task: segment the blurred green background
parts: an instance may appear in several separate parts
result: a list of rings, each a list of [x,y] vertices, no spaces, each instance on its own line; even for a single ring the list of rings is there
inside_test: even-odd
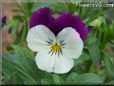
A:
[[[1,52],[2,54],[0,58],[2,59],[2,70],[0,70],[0,74],[1,84],[114,84],[114,7],[81,7],[73,2],[73,0],[36,0],[32,1],[30,0],[18,1],[14,0],[11,2],[2,2],[2,15],[1,19],[2,23],[1,24],[2,29],[0,29],[2,33],[0,42],[2,46],[0,46],[0,48],[2,48]],[[89,25],[90,29],[89,35],[86,41],[84,41],[84,49],[82,54],[79,59],[76,59],[74,68],[68,73],[66,74],[61,74],[47,73],[42,71],[38,69],[34,61],[35,53],[29,50],[26,44],[26,36],[29,29],[29,19],[33,12],[42,7],[48,7],[51,9],[52,15],[56,18],[65,12],[70,12],[74,14],[75,15],[79,15],[88,28]],[[92,2],[88,2],[85,0],[78,0],[80,4],[89,3],[96,3],[100,1],[93,2],[94,1],[96,0],[91,0]],[[111,3],[107,0],[101,3],[103,4],[108,3]],[[3,18],[5,22],[2,22]]]

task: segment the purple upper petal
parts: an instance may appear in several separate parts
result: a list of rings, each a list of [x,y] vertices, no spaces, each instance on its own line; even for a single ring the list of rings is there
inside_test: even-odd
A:
[[[87,28],[79,16],[74,16],[70,13],[66,13],[65,15],[65,13],[61,15],[61,16],[56,19],[53,18],[50,13],[50,9],[48,8],[42,8],[38,10],[34,13],[33,14],[30,20],[30,27],[32,27],[40,24],[47,25],[45,26],[49,27],[50,30],[56,35],[63,29],[66,27],[71,27],[75,29],[80,35],[81,39],[84,40],[87,38],[88,34],[88,30]]]
[[[74,22],[75,20],[73,27],[74,28],[75,28],[78,33],[79,31],[80,37],[83,39],[81,40],[85,40],[88,36],[88,29],[83,22],[79,16],[74,16]]]
[[[88,34],[88,30],[86,26],[84,24],[79,16],[74,16],[70,13],[66,13],[68,14],[63,14],[53,22],[48,25],[49,28],[57,35],[62,29],[66,27],[70,27],[74,28],[78,33],[79,31],[80,37],[83,39],[81,40],[85,40],[87,38]]]
[[[42,24],[47,26],[48,24],[54,20],[55,19],[51,16],[50,9],[46,7],[44,8],[42,8],[38,10],[34,13],[33,14],[31,17],[30,22],[30,28],[31,28],[37,25]]]

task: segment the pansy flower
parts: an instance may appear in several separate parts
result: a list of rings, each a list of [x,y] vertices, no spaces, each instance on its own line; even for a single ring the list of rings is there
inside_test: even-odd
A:
[[[61,74],[66,73],[70,71],[74,65],[74,59],[77,59],[81,55],[83,48],[84,45],[83,42],[87,37],[88,33],[88,31],[86,27],[79,16],[74,16],[70,13],[65,13],[61,15],[61,16],[56,19],[55,19],[51,16],[50,9],[45,7],[38,10],[31,16],[30,23],[30,29],[27,36],[27,40],[28,46],[32,51],[37,52],[35,59],[36,63],[36,64],[38,67],[40,69],[47,72],[51,72]]]

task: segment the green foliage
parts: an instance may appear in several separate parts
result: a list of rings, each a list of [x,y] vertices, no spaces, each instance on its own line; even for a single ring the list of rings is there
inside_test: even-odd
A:
[[[31,84],[40,83],[40,78],[44,77],[43,76],[43,72],[42,72],[39,70],[38,69],[35,63],[34,58],[34,54],[29,50],[25,48],[22,48],[18,46],[12,45],[11,47],[15,50],[16,54],[15,55],[9,54],[3,54],[2,59],[3,57],[3,76],[4,74],[7,78],[9,82],[8,82],[9,84],[10,80],[14,80],[11,78],[15,75],[11,75],[14,74],[18,75],[19,78],[23,81],[24,81],[23,83],[27,84]],[[14,82],[16,81],[11,81]],[[9,71],[10,70],[12,71]]]
[[[41,84],[45,85],[49,85],[50,83],[49,84],[49,79],[41,79]]]
[[[109,80],[109,81],[113,79],[114,79],[114,68],[112,64],[112,60],[111,62],[109,55],[105,52],[104,54],[103,52],[103,57],[102,57],[104,61],[105,66],[107,75],[107,80]]]
[[[12,44],[22,45],[25,40],[26,40],[26,36],[28,31],[28,24],[27,20],[24,20],[24,24],[21,31],[16,35],[20,35],[16,37],[18,38],[14,41],[14,43]]]
[[[90,33],[88,39],[86,40],[86,44],[88,48],[89,53],[94,64],[98,64],[100,60],[101,54],[99,42],[95,36],[96,35],[92,35],[95,33]]]
[[[55,84],[64,84],[64,80],[58,75],[57,74],[53,74],[53,80]]]
[[[3,68],[1,73],[0,69],[0,74],[3,76],[0,75],[0,80],[3,80],[0,83],[5,84],[33,84],[53,85],[81,84],[114,84],[114,49],[113,51],[114,43],[114,21],[112,17],[113,21],[109,21],[109,23],[107,23],[108,20],[106,19],[108,14],[112,11],[113,11],[113,8],[107,7],[100,7],[102,8],[94,7],[80,7],[80,6],[70,2],[70,0],[68,0],[65,2],[57,2],[57,0],[55,0],[51,2],[47,1],[48,2],[41,2],[39,1],[23,3],[22,7],[19,3],[15,2],[14,3],[14,9],[12,10],[15,14],[12,19],[11,21],[7,22],[7,24],[2,28],[4,29],[8,29],[11,27],[12,31],[11,34],[15,36],[16,36],[16,40],[7,47],[8,50],[11,50],[12,53],[7,54],[5,53],[2,54],[2,65]],[[84,41],[84,48],[81,56],[77,59],[75,59],[75,65],[71,71],[69,73],[65,74],[59,74],[47,73],[42,71],[37,68],[35,61],[35,55],[36,53],[31,52],[26,46],[26,38],[29,28],[29,23],[30,17],[34,11],[35,12],[38,8],[39,9],[43,7],[49,7],[51,10],[52,14],[59,14],[59,15],[65,12],[70,12],[74,14],[74,15],[78,15],[83,19],[84,23],[88,26],[90,25],[94,27],[94,30],[90,31],[87,40]],[[84,3],[84,0],[83,2],[80,3]],[[95,67],[98,66],[99,68]]]
[[[75,79],[78,74],[74,72],[72,73],[67,77],[66,82],[68,84],[74,84],[75,83]]]
[[[38,9],[41,8],[45,7],[49,7],[52,11],[52,14],[57,12],[58,13],[62,13],[66,11],[68,11],[68,9],[66,5],[64,5],[66,4],[61,2],[60,4],[57,0],[53,1],[47,2],[49,1],[45,2],[43,2],[35,3],[33,6],[31,11],[34,12]]]
[[[87,52],[83,52],[81,56],[77,59],[75,61],[75,65],[77,65],[83,63],[85,62],[83,61],[86,61],[90,59],[90,57],[88,53]]]
[[[93,73],[87,73],[81,74],[73,73],[69,75],[66,81],[68,84],[102,84],[103,83],[103,79],[99,76]]]

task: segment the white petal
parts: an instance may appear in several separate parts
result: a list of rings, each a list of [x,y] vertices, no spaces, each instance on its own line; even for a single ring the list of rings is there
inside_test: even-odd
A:
[[[54,73],[63,74],[64,73],[68,73],[72,68],[74,64],[74,62],[72,58],[68,58],[61,56],[56,58],[55,57],[54,70],[53,69]]]
[[[44,71],[49,72],[59,73],[60,74],[69,72],[73,66],[74,62],[71,58],[67,58],[60,56],[62,57],[57,57],[59,56],[52,54],[54,55],[49,54],[47,51],[41,51],[43,52],[39,52],[36,56],[35,60],[38,67],[40,69]]]
[[[48,48],[49,48],[48,43],[45,41],[48,41],[50,39],[54,41],[55,41],[55,36],[49,29],[49,28],[43,25],[38,25],[36,26],[31,28],[27,35],[27,39],[28,47],[32,50],[36,52],[41,51],[39,50],[44,50]]]
[[[42,51],[38,53],[37,54],[35,58],[36,63],[39,69],[40,69],[47,72],[53,72],[53,67],[55,58],[53,56],[49,55],[47,51]]]
[[[59,41],[60,40],[64,40],[65,45],[63,47],[65,48],[62,48],[63,56],[71,58],[77,58],[81,55],[83,48],[83,42],[81,38],[80,37],[79,33],[74,29],[70,27],[67,27],[65,28],[60,32],[59,33],[57,36],[57,40]]]

